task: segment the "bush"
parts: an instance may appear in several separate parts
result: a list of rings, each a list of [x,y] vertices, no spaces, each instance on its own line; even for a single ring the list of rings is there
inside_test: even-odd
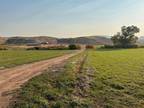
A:
[[[71,44],[68,46],[70,50],[80,49],[80,46],[79,45]]]
[[[103,48],[139,48],[139,46],[137,45],[129,45],[125,46],[113,45],[104,45]]]
[[[70,50],[81,49],[81,46],[73,44],[72,44],[68,46],[64,45],[60,45],[50,46],[38,46],[27,48],[27,50],[68,50],[69,49]]]
[[[103,46],[101,47],[103,48],[116,48],[112,45],[105,45]]]
[[[0,48],[0,50],[9,50],[6,48]]]
[[[27,50],[66,50],[69,49],[65,46],[50,46],[44,47],[39,46],[35,47],[27,48]]]
[[[86,49],[94,49],[94,46],[92,45],[86,45]]]
[[[144,45],[140,45],[139,48],[144,48]]]
[[[139,46],[135,44],[134,45],[130,45],[123,48],[138,48]]]

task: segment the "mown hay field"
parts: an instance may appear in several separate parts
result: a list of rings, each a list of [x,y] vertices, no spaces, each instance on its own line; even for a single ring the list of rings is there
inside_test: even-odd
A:
[[[29,63],[33,62],[47,59],[63,55],[67,53],[69,53],[72,51],[64,50],[52,50],[38,51],[34,50],[30,51],[24,50],[0,50],[0,67],[1,69],[9,67],[12,67],[18,65]]]
[[[17,108],[44,108],[48,107],[53,108],[144,108],[144,49],[123,49],[119,50],[90,50],[86,51],[82,54],[79,55],[72,58],[66,63],[59,67],[55,67],[47,71],[43,74],[32,79],[24,85],[17,95],[17,101],[13,108]]]

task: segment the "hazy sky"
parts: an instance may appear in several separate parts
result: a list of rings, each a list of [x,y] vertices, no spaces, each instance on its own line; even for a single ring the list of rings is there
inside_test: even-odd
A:
[[[9,36],[21,35],[25,36],[40,35],[54,36],[61,37],[73,37],[87,35],[112,35],[116,33],[118,31],[120,31],[120,27],[124,25],[135,25],[141,28],[141,33],[138,35],[144,35],[144,0],[0,0],[0,35]]]

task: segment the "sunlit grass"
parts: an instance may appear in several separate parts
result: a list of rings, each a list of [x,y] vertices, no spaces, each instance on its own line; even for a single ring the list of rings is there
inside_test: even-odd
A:
[[[18,50],[8,50],[4,51],[0,51],[0,67],[12,67],[18,65],[24,64],[26,63],[30,63],[36,61],[38,61],[51,58],[63,55],[64,54],[68,53],[71,51],[63,50],[55,50],[39,51],[34,51]]]
[[[94,69],[95,71],[95,76],[93,81],[92,82],[92,88],[90,89],[90,93],[97,98],[97,103],[103,106],[110,108],[143,108],[144,106],[144,49],[127,49],[123,50],[111,50],[103,51],[105,50],[97,51],[89,51],[88,54],[87,63],[86,61],[85,67],[90,67]]]
[[[58,70],[55,73],[52,69],[43,74],[34,78],[27,83],[20,91],[18,98],[17,104],[13,108],[19,108],[21,105],[21,108],[27,108],[32,107],[37,108],[41,107],[60,108],[144,108],[144,49],[124,49],[126,50],[120,49],[122,50],[89,50],[79,55],[72,58],[63,66],[58,68],[53,68]],[[83,65],[81,65],[81,57],[82,59],[86,53],[87,57],[85,60]],[[78,66],[83,66],[80,71]]]

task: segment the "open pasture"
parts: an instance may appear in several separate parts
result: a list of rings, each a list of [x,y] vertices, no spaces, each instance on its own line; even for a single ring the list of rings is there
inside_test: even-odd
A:
[[[122,49],[118,50],[104,50],[92,51],[88,51],[88,56],[86,61],[85,62],[84,68],[88,68],[95,72],[91,82],[91,87],[89,90],[89,94],[90,92],[91,96],[96,98],[97,102],[97,104],[104,107],[105,108],[144,108],[144,49]]]
[[[47,59],[63,55],[70,52],[71,51],[65,50],[52,50],[48,51],[50,50],[41,51],[31,50],[33,51],[19,50],[1,50],[0,53],[0,68],[12,67],[18,65],[29,63],[33,62]]]
[[[43,74],[32,79],[27,84],[23,86],[19,93],[17,104],[13,108],[19,108],[19,106],[26,108],[33,107],[37,108],[41,107],[60,108],[144,108],[144,49],[128,49],[110,50],[99,49],[95,50],[87,50],[82,54],[72,58],[67,62],[64,66],[56,67],[47,71]]]

